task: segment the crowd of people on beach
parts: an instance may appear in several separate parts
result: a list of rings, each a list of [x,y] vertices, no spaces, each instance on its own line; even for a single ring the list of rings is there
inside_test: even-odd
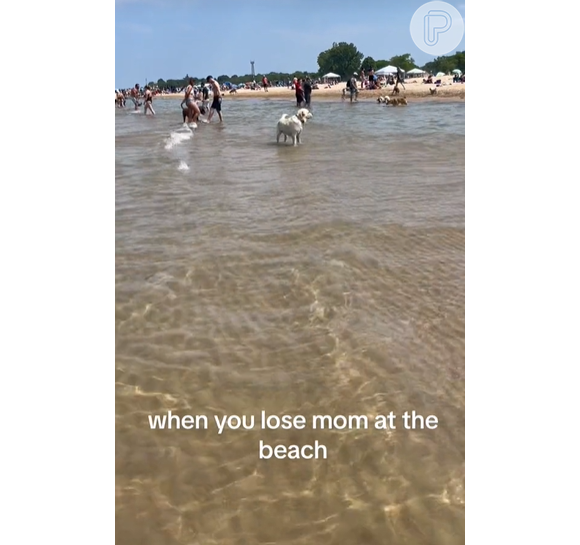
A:
[[[115,89],[115,103],[118,108],[125,108],[128,100],[134,105],[134,109],[137,110],[143,105],[145,114],[149,113],[155,116],[155,112],[152,106],[153,98],[157,92],[147,85],[142,90],[138,83],[131,89]]]
[[[181,104],[183,115],[183,120],[189,124],[200,121],[209,123],[216,112],[220,121],[224,121],[221,109],[222,99],[222,92],[228,88],[219,84],[212,76],[208,76],[204,84],[196,85],[196,78],[189,78],[189,82],[184,91],[184,97]],[[115,89],[115,103],[118,108],[125,108],[128,100],[133,104],[135,110],[139,110],[140,106],[144,106],[144,114],[156,115],[152,106],[153,98],[161,92],[146,85],[143,90],[138,83],[131,89]],[[313,88],[319,88],[309,77],[303,78],[294,77],[291,86],[295,93],[297,108],[310,107]],[[262,88],[266,91],[271,86],[265,76],[262,81]],[[207,113],[207,119],[200,118]],[[212,99],[211,106],[209,102],[210,94]]]
[[[211,76],[207,76],[205,84],[196,85],[194,78],[189,78],[189,83],[184,92],[184,98],[181,104],[184,122],[194,123],[200,120],[200,116],[208,113],[207,119],[201,119],[202,122],[209,123],[216,111],[221,123],[223,119],[221,110],[222,94],[222,86]],[[154,96],[162,93],[157,89],[153,89],[147,84],[142,90],[138,82],[132,89],[115,89],[115,103],[118,108],[126,108],[128,99],[133,104],[135,112],[144,105],[144,114],[156,115],[152,105]],[[212,99],[211,106],[209,103],[210,95]]]
[[[149,85],[142,88],[137,83],[132,89],[115,89],[115,103],[118,108],[125,108],[129,99],[136,111],[143,106],[145,115],[149,114],[156,115],[153,106],[153,98],[160,94],[170,94],[170,90],[177,93],[184,92],[184,97],[181,104],[183,116],[183,121],[189,124],[200,122],[209,123],[216,112],[221,121],[223,121],[222,108],[222,93],[228,90],[232,92],[231,84],[221,84],[210,75],[205,80],[196,85],[196,78],[191,77],[185,89],[160,90]],[[393,84],[393,94],[399,93],[398,86],[404,87],[404,72],[398,69],[396,74],[377,76],[372,69],[367,72],[361,70],[360,77],[355,71],[347,81],[342,93],[343,101],[349,94],[351,102],[358,100],[358,86],[362,90],[383,89]],[[309,77],[302,78],[294,77],[292,81],[281,82],[276,80],[276,87],[287,87],[295,91],[296,108],[311,108],[312,89],[319,89],[320,79],[313,80]],[[264,75],[260,85],[253,81],[253,89],[266,91],[273,86]],[[465,74],[454,74],[453,83],[465,83]],[[433,83],[433,77],[430,73],[423,83],[441,84],[441,79]],[[326,80],[324,85],[331,86],[335,82]],[[207,119],[202,117],[207,114]]]

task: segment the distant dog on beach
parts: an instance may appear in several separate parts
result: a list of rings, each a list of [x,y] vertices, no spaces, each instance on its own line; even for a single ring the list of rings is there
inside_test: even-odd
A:
[[[237,94],[237,90],[236,88],[232,88],[229,90],[229,94]]]
[[[431,95],[435,95],[437,92],[437,87],[430,87],[429,90]]]
[[[313,117],[311,112],[305,108],[301,108],[295,115],[291,116],[284,114],[277,123],[277,135],[276,142],[278,143],[281,135],[284,135],[284,142],[286,142],[288,137],[292,137],[292,142],[295,147],[300,142],[300,137],[303,127],[307,120]]]

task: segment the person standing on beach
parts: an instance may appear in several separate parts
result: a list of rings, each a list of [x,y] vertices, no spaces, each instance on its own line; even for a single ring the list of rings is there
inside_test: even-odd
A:
[[[305,107],[310,108],[311,96],[312,90],[312,86],[311,81],[309,77],[307,77],[305,81],[303,86],[304,90],[304,97]]]
[[[403,83],[404,77],[404,73],[401,69],[397,67],[396,83],[395,84],[392,94],[394,94],[398,93],[398,88],[399,82],[403,88],[404,89],[406,88],[405,87]]]
[[[145,86],[144,103],[144,114],[147,115],[147,112],[150,111],[152,115],[155,115],[155,112],[152,107],[152,103],[153,95],[151,91],[149,86]]]
[[[138,83],[130,90],[130,95],[135,107],[136,112],[138,110],[140,105],[139,101],[140,87]]]
[[[210,110],[209,117],[208,115],[207,123],[211,122],[214,112],[218,111],[217,112],[220,120],[220,123],[223,122],[223,117],[221,111],[221,106],[222,98],[220,88],[218,84],[211,75],[206,78],[206,82],[210,84],[212,88],[213,95],[213,99]]]
[[[189,84],[186,89],[184,98],[181,104],[181,108],[185,104],[187,111],[187,122],[192,123],[198,120],[200,114],[200,110],[195,100],[194,95],[194,85],[195,81],[194,78],[189,78]]]

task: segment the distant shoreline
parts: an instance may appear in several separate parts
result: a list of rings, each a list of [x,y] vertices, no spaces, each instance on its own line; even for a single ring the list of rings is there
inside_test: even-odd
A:
[[[442,78],[446,85],[438,87],[435,95],[431,95],[430,88],[435,88],[435,84],[411,83],[405,83],[406,90],[401,88],[398,96],[413,100],[453,101],[465,101],[465,84],[451,84],[452,77],[449,82],[445,81],[448,78]],[[267,91],[242,89],[230,94],[228,90],[221,92],[224,100],[268,99],[273,100],[295,100],[295,91],[286,87],[270,87]],[[312,91],[312,101],[342,100],[342,92],[346,83],[341,83],[329,88],[321,88]],[[372,90],[364,90],[358,89],[358,101],[374,100],[378,97],[392,94],[393,86],[387,88]],[[183,99],[184,94],[182,92],[173,94],[157,94],[154,99]],[[347,90],[346,101],[351,99]]]

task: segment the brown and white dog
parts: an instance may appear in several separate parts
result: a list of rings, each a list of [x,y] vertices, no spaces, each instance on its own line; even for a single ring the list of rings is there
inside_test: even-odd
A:
[[[284,142],[286,142],[288,137],[292,137],[292,142],[295,147],[300,141],[300,137],[303,127],[307,120],[313,117],[311,112],[305,108],[300,108],[296,114],[292,116],[288,116],[288,114],[284,114],[277,123],[277,135],[276,142],[278,143],[281,135],[284,135]]]

